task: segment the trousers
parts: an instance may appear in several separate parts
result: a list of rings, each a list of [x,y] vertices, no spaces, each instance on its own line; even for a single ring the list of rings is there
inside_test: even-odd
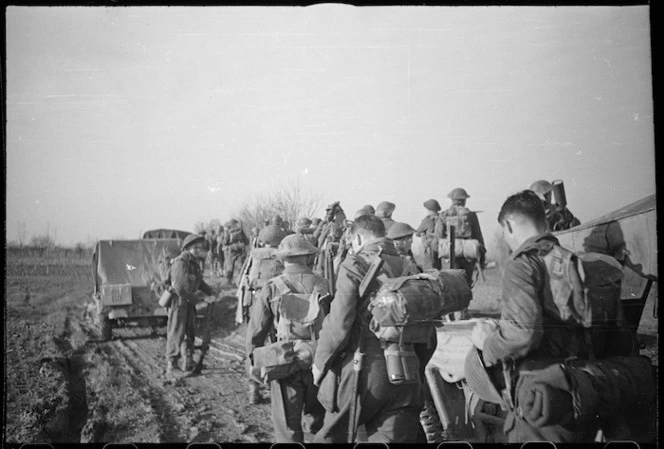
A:
[[[184,344],[185,353],[193,353],[195,335],[196,313],[196,309],[195,305],[191,304],[177,296],[175,296],[171,307],[168,312],[166,351],[166,359],[178,359],[181,355],[181,347]]]
[[[271,411],[274,430],[274,442],[279,443],[311,443],[314,435],[322,427],[325,411],[317,398],[318,388],[314,385],[311,370],[301,370],[283,379],[272,381],[271,390]]]
[[[376,339],[368,338],[365,351],[364,366],[359,376],[357,410],[359,416],[358,427],[364,425],[369,443],[427,443],[419,418],[424,400],[421,378],[414,384],[396,385],[389,382],[383,350]],[[341,361],[342,365],[336,401],[339,410],[335,412],[326,411],[323,427],[316,435],[314,443],[347,443],[349,436],[350,410],[353,398],[353,354],[350,353]]]

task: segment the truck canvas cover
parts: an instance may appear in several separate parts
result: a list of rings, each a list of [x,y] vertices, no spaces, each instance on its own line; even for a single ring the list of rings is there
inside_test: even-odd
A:
[[[142,239],[170,239],[174,238],[183,239],[187,237],[192,232],[170,229],[156,229],[152,230],[149,230],[144,233]]]
[[[182,239],[138,239],[136,240],[103,240],[98,242],[94,249],[92,265],[93,277],[95,281],[95,292],[100,291],[103,285],[130,285],[132,289],[140,287],[149,287],[154,282],[161,282],[161,277],[159,273],[158,261],[165,247],[179,254]]]

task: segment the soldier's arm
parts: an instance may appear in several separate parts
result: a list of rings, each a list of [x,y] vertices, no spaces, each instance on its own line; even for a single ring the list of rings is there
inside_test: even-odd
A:
[[[214,293],[212,289],[207,283],[202,280],[201,281],[200,285],[198,289],[206,295],[213,295]]]
[[[251,307],[250,312],[250,316],[247,328],[246,339],[246,351],[249,356],[256,347],[264,346],[266,338],[273,324],[274,316],[270,306],[270,301],[274,293],[274,284],[268,283],[260,290]]]
[[[502,293],[501,316],[498,327],[484,342],[484,359],[488,365],[492,365],[499,361],[509,358],[517,359],[525,356],[538,347],[542,337],[542,308],[538,298],[538,287],[541,283],[539,273],[534,263],[524,255],[506,265],[502,283]]]
[[[479,222],[477,214],[474,212],[471,213],[472,225],[472,237],[476,239],[483,245],[484,245],[484,241]]]
[[[445,239],[446,235],[446,226],[445,222],[446,216],[444,213],[441,213],[436,220],[434,229],[434,233],[436,237],[440,240]]]
[[[425,234],[428,228],[429,220],[428,222],[428,217],[425,217],[421,222],[415,233],[419,238],[422,234]]]
[[[314,363],[321,372],[326,372],[332,362],[347,346],[353,325],[357,317],[357,309],[359,280],[348,271],[345,261],[340,268],[336,284],[336,292],[333,300],[330,305],[330,312],[325,318],[322,326]]]
[[[194,303],[198,302],[198,299],[192,291],[194,287],[191,280],[189,278],[188,267],[186,262],[181,259],[176,259],[171,267],[171,281],[173,289],[178,296],[187,302]]]

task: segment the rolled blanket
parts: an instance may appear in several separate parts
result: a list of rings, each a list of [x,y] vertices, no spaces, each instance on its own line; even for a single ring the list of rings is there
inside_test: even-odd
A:
[[[555,363],[543,369],[526,370],[529,366],[536,367],[544,365],[536,362],[526,362],[522,366],[516,388],[516,393],[518,404],[525,418],[534,426],[562,424],[572,419],[577,420],[584,420],[595,415],[598,405],[598,398],[597,394],[586,376],[573,377],[568,374],[569,368],[561,363]]]
[[[629,357],[612,357],[596,361],[575,361],[571,363],[568,369],[571,381],[579,388],[592,389],[598,397],[598,401],[596,413],[603,418],[611,417],[615,412],[624,411],[629,408],[634,408],[638,409],[651,403],[656,397],[656,386],[651,362],[648,358],[639,356]]]

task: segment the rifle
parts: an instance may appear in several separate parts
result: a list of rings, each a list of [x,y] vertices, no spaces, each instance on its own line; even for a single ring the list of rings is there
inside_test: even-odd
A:
[[[349,429],[348,442],[352,444],[355,440],[357,432],[359,416],[357,412],[359,396],[358,393],[358,388],[360,373],[363,368],[363,364],[365,355],[363,351],[364,335],[364,327],[360,322],[360,331],[358,345],[353,357],[353,373],[352,396],[350,407]],[[382,247],[376,256],[371,256],[371,264],[367,272],[359,285],[358,292],[361,301],[366,294],[370,285],[374,280],[382,267],[384,260],[379,256],[382,252]]]
[[[187,373],[184,377],[190,377],[201,374],[204,358],[209,350],[212,332],[211,330],[214,305],[220,300],[216,297],[210,300],[206,299],[208,306],[205,329],[200,346],[195,347],[195,349],[200,349],[200,353],[199,358],[194,368],[191,373]]]
[[[238,308],[236,312],[236,323],[239,325],[248,320],[248,310],[253,302],[253,297],[254,291],[250,288],[250,284],[248,276],[251,266],[252,259],[249,256],[246,260],[241,272],[240,279],[240,284],[238,298]],[[251,295],[249,304],[245,306],[245,298],[247,294]]]
[[[330,294],[334,297],[335,291],[335,281],[334,264],[334,260],[330,246],[329,242],[325,251],[325,270],[326,277],[328,281],[328,286]]]

